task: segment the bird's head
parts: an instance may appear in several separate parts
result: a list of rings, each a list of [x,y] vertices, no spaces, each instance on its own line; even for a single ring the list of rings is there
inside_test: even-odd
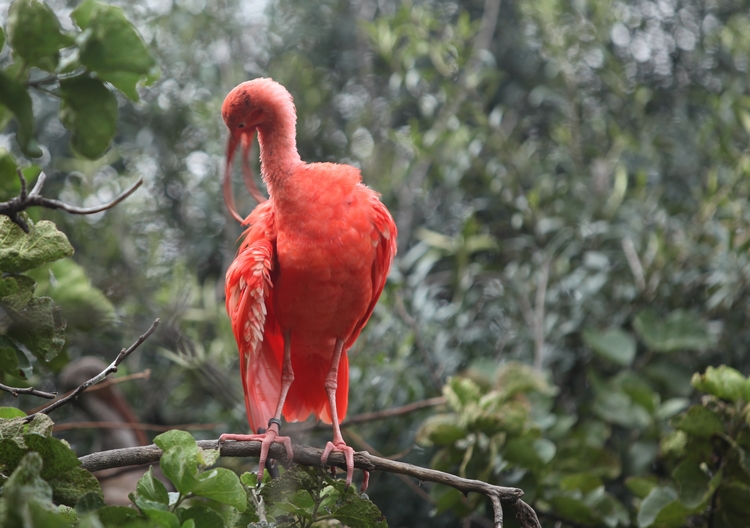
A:
[[[293,102],[290,94],[283,86],[268,78],[260,78],[241,83],[228,94],[222,105],[222,117],[229,130],[224,181],[224,198],[227,206],[234,217],[242,223],[242,219],[235,209],[231,185],[231,169],[233,158],[239,144],[243,146],[242,163],[245,183],[252,195],[260,202],[264,200],[253,180],[248,157],[254,134],[258,128],[264,129],[268,127],[290,125],[293,131],[296,119]]]

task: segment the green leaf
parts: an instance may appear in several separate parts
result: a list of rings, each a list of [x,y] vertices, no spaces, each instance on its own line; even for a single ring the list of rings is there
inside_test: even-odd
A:
[[[185,527],[188,521],[193,521],[194,525],[199,528],[225,528],[225,522],[221,515],[214,510],[206,506],[200,504],[196,504],[188,508],[179,507],[175,512],[183,528]]]
[[[664,321],[653,311],[648,309],[639,313],[634,320],[633,325],[639,336],[648,347],[657,352],[671,352],[679,350],[688,350],[701,351],[711,347],[716,343],[716,335],[710,332],[707,323],[697,316],[689,312],[681,310],[676,310],[670,313]]]
[[[77,507],[79,500],[92,494],[99,496],[103,504],[103,493],[99,482],[91,472],[79,467],[75,467],[68,471],[48,480],[53,490],[53,500],[57,503],[64,504],[73,507]],[[87,500],[91,501],[94,499],[90,498]]]
[[[65,332],[66,324],[59,309],[49,297],[34,297],[29,302],[26,307],[18,311],[9,310],[0,298],[0,304],[4,309],[13,322],[8,332],[11,338],[22,343],[40,360],[48,362],[55,358],[62,350],[65,344]]]
[[[198,483],[192,488],[192,492],[196,495],[215,500],[215,501],[232,506],[241,512],[244,512],[247,506],[247,495],[237,475],[233,472],[224,468],[216,468],[198,476]]]
[[[185,494],[192,492],[198,482],[196,477],[198,473],[198,447],[194,445],[191,449],[181,446],[173,446],[167,450],[160,460],[160,466],[164,474],[173,483],[175,487],[180,493]]]
[[[637,497],[643,499],[650,493],[652,489],[658,485],[658,479],[654,476],[635,476],[633,477],[628,477],[625,482],[628,489]]]
[[[71,259],[63,259],[29,271],[28,275],[36,281],[36,294],[40,296],[49,296],[59,305],[66,320],[68,328],[73,328],[86,332],[111,326],[117,320],[115,308],[103,292],[91,284],[83,267]]]
[[[634,338],[628,333],[618,328],[602,331],[584,330],[582,334],[585,343],[603,358],[623,366],[629,366],[635,357],[636,351],[636,343]]]
[[[80,462],[75,454],[68,445],[57,439],[49,436],[44,436],[34,433],[23,435],[24,441],[30,450],[38,452],[42,457],[44,464],[41,476],[46,480],[59,476],[80,465]]]
[[[138,495],[151,501],[158,502],[169,505],[169,498],[167,490],[163,483],[153,476],[153,466],[151,466],[141,479],[137,483],[136,491]]]
[[[1,52],[4,46],[5,40],[5,34],[1,26],[0,28],[0,52]]]
[[[20,447],[17,441],[11,438],[6,437],[0,440],[0,465],[2,465],[2,473],[7,475],[15,471],[21,461],[27,453],[27,449]],[[23,424],[22,420],[17,422]]]
[[[337,503],[337,507],[331,509],[331,516],[346,526],[352,528],[387,528],[388,524],[382,513],[374,503],[362,497],[350,490],[349,493],[343,494]]]
[[[27,235],[21,228],[4,215],[0,215],[0,239],[2,243],[0,247],[0,270],[7,273],[20,273],[39,266],[45,263],[57,260],[72,255],[74,251],[66,236],[58,230],[53,222],[43,220],[30,227],[30,231]]]
[[[143,519],[137,510],[133,508],[125,506],[107,506],[97,511],[97,515],[102,524],[106,527],[126,525],[129,528],[142,527],[147,528],[151,526],[147,520]]]
[[[28,425],[27,433],[41,435],[46,437],[51,436],[54,423],[48,415],[41,413],[35,415],[31,422]]]
[[[41,474],[43,463],[41,455],[35,452],[30,452],[23,457],[3,487],[3,496],[7,498],[9,503],[17,502],[14,506],[32,499],[39,500],[45,502],[51,502],[52,498],[52,489],[48,483],[42,479]]]
[[[177,430],[171,430],[154,437],[154,443],[166,453],[171,448],[177,446],[188,448],[197,447],[196,441],[191,434],[185,431]]]
[[[42,156],[42,152],[35,140],[33,136],[34,124],[34,119],[32,107],[32,101],[24,85],[11,77],[6,72],[0,71],[0,103],[10,111],[11,111],[18,121],[18,127],[16,135],[16,139],[22,152],[27,156],[36,158]]]
[[[9,40],[15,55],[23,59],[27,66],[35,66],[48,71],[55,71],[59,60],[59,50],[74,44],[73,38],[62,33],[59,21],[52,10],[43,2],[36,0],[15,0],[11,5],[8,11],[7,25]]]
[[[669,487],[654,487],[642,503],[637,518],[639,528],[647,528],[653,526],[661,528],[676,528],[684,526],[687,517],[692,511],[681,504],[676,491]]]
[[[721,506],[720,514],[726,521],[726,526],[743,526],[747,524],[747,519],[750,518],[750,486],[744,483],[737,481],[729,481],[722,484],[719,488],[717,494],[717,501]]]
[[[455,412],[461,412],[464,406],[470,403],[478,401],[481,395],[481,389],[474,381],[468,378],[458,377],[451,377],[443,388],[443,393],[446,398],[449,405]]]
[[[7,201],[17,196],[20,190],[20,180],[17,173],[18,164],[14,156],[4,148],[0,148],[0,201]],[[0,122],[0,130],[4,128]]]
[[[94,491],[89,492],[82,496],[76,503],[75,508],[79,515],[84,515],[91,512],[97,511],[106,506],[104,502],[101,487],[99,489]],[[81,469],[80,467],[75,469]]]
[[[673,422],[674,427],[692,436],[699,438],[709,438],[716,434],[724,433],[724,426],[721,419],[717,414],[705,407],[696,405],[692,407],[684,414],[675,418]]]
[[[156,63],[132,24],[126,18],[120,8],[99,3],[92,0],[85,0],[71,15],[81,29],[87,30],[88,37],[81,43],[80,61],[83,65],[95,72],[99,78],[111,83],[132,100],[138,101],[136,85],[139,80],[152,81],[156,79]]]
[[[6,336],[0,336],[0,371],[14,376],[18,376],[18,354],[20,351],[13,341]],[[3,416],[0,414],[0,418],[8,418],[11,416]]]
[[[703,375],[695,373],[691,380],[691,384],[698,390],[728,401],[735,402],[742,399],[750,402],[750,381],[746,378],[738,371],[725,365],[722,365],[716,368],[709,366]]]
[[[523,393],[525,394],[534,392],[549,396],[554,396],[557,392],[557,390],[540,371],[530,366],[517,361],[509,361],[501,366],[496,373],[495,387],[501,399],[507,400],[518,394]]]
[[[115,135],[118,116],[118,106],[116,96],[99,80],[88,77],[74,77],[60,82],[60,91],[62,98],[60,105],[59,116],[61,123],[72,132],[72,146],[76,152],[89,159],[98,159],[104,154],[110,145]]]
[[[463,438],[468,434],[465,428],[461,427],[459,421],[455,415],[451,414],[439,414],[430,417],[422,424],[416,436],[416,442],[421,445],[426,446],[438,445],[443,446],[451,445],[456,441]]]
[[[180,524],[176,515],[168,511],[163,511],[158,509],[144,508],[139,503],[139,509],[140,507],[151,522],[151,526],[162,528],[180,528]],[[159,503],[151,503],[155,505]]]
[[[590,473],[578,473],[567,476],[561,480],[559,486],[561,490],[570,491],[579,490],[585,493],[593,490],[603,485],[600,477]]]
[[[19,409],[14,407],[0,407],[0,419],[11,419],[19,417],[25,417],[26,413]]]

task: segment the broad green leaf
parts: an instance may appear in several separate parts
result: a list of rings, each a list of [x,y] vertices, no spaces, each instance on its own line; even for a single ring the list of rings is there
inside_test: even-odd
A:
[[[648,347],[657,352],[671,352],[679,350],[691,350],[700,351],[712,347],[716,342],[716,335],[710,332],[707,323],[697,316],[689,312],[681,310],[676,310],[670,313],[664,321],[653,311],[649,309],[639,313],[634,320],[633,325],[639,336]]]
[[[555,455],[556,449],[553,443],[548,440],[540,438],[532,439],[526,437],[510,439],[505,446],[504,455],[507,460],[519,467],[534,470],[538,470],[550,461]]]
[[[156,63],[132,24],[126,18],[120,8],[99,3],[93,0],[86,0],[71,14],[78,26],[87,31],[87,37],[81,44],[80,60],[83,65],[95,72],[99,78],[111,83],[132,100],[138,101],[136,85],[140,79],[148,82],[156,79]]]
[[[137,483],[136,491],[138,495],[151,501],[158,502],[168,505],[169,503],[169,498],[167,490],[163,483],[153,476],[153,466],[151,466],[141,479]]]
[[[460,424],[456,416],[452,414],[438,414],[430,417],[423,423],[416,436],[416,442],[421,445],[426,446],[438,445],[443,446],[452,445],[455,441],[465,437],[469,433]]]
[[[0,439],[0,464],[2,467],[2,473],[7,475],[13,472],[18,466],[23,458],[27,454],[28,450],[20,447],[18,442],[8,435],[7,437]],[[22,428],[23,422],[19,420],[12,425],[16,426],[20,423]],[[4,437],[5,435],[5,431],[3,431]]]
[[[717,492],[717,496],[718,502],[721,506],[720,514],[727,521],[725,526],[745,526],[750,515],[750,486],[740,481],[734,480],[722,483]]]
[[[672,476],[678,487],[679,497],[683,504],[689,508],[695,508],[705,506],[705,502],[709,499],[714,490],[709,487],[711,479],[707,472],[701,469],[701,460],[697,457],[691,456],[682,461],[672,472]]]
[[[33,137],[34,121],[31,98],[24,85],[4,72],[0,70],[0,103],[10,111],[11,111],[18,121],[18,128],[16,134],[16,139],[22,152],[27,156],[36,158],[42,156],[42,152]]]
[[[337,503],[336,507],[331,509],[331,516],[339,521],[345,526],[352,528],[387,528],[388,524],[382,513],[374,503],[349,490],[349,492],[342,495]]]
[[[629,366],[635,357],[636,349],[636,343],[634,338],[628,333],[618,328],[614,328],[602,331],[584,330],[582,334],[585,343],[603,358],[623,366]]]
[[[76,152],[89,159],[98,159],[104,154],[110,145],[115,135],[118,116],[118,106],[116,97],[100,80],[87,77],[74,77],[60,82],[60,91],[62,98],[60,105],[59,116],[61,122],[72,134],[72,146]]]
[[[91,512],[97,511],[106,506],[104,502],[101,487],[97,490],[91,491],[80,497],[76,503],[75,508],[79,515],[84,515]],[[83,468],[76,468],[77,470]]]
[[[658,479],[654,476],[635,476],[626,478],[625,484],[632,493],[639,498],[643,499],[650,493],[652,489],[658,485]]]
[[[181,528],[196,528],[196,524],[194,520],[192,519],[187,519],[181,526]],[[222,519],[222,522],[221,527],[225,526]]]
[[[11,501],[16,500],[22,497],[24,502],[32,498],[47,502],[52,501],[52,489],[48,483],[42,479],[41,474],[43,465],[43,461],[41,455],[35,452],[29,452],[20,461],[8,480],[3,487],[3,495]]]
[[[10,374],[14,376],[18,376],[18,354],[20,351],[13,341],[6,336],[0,336],[0,372]],[[3,416],[0,412],[0,417],[7,418],[10,416]]]
[[[14,407],[0,407],[0,419],[11,419],[21,417],[25,417],[26,413],[19,409]]]
[[[1,52],[5,42],[5,34],[1,26],[0,29],[0,52]]]
[[[188,448],[197,447],[196,441],[190,433],[180,430],[170,430],[155,437],[154,442],[159,448],[166,452],[171,448],[177,446]]]
[[[54,13],[44,2],[37,0],[14,0],[8,11],[7,27],[9,40],[15,55],[21,58],[29,66],[35,66],[43,70],[52,71],[56,69],[59,59],[59,50],[66,47],[73,45],[74,41],[72,37],[62,33],[59,21]]]
[[[601,478],[599,476],[589,473],[578,473],[564,477],[559,484],[560,489],[567,491],[579,490],[585,493],[593,490],[603,485]]]
[[[57,439],[49,436],[43,436],[39,434],[23,434],[24,441],[30,450],[38,452],[42,457],[44,464],[41,476],[46,480],[50,480],[63,474],[80,465],[80,462],[75,454],[68,445]]]
[[[173,483],[175,487],[180,493],[185,494],[192,492],[198,483],[197,477],[198,471],[198,447],[187,448],[182,446],[173,446],[167,450],[160,460],[160,466],[164,474]]]
[[[675,418],[673,422],[674,427],[692,436],[700,438],[709,438],[716,434],[724,433],[724,426],[721,419],[716,413],[709,409],[702,406],[697,405],[692,407],[684,414]]]
[[[696,389],[715,396],[719,398],[733,402],[741,399],[750,400],[750,381],[746,378],[738,371],[725,365],[722,365],[716,368],[709,366],[703,375],[696,373],[693,376],[691,383]]]
[[[30,227],[30,231],[27,235],[21,228],[4,215],[0,215],[0,270],[7,273],[20,273],[39,266],[45,263],[57,260],[72,255],[74,251],[66,236],[58,230],[53,222],[43,220]]]
[[[179,520],[175,514],[167,511],[145,507],[139,504],[139,506],[151,522],[151,526],[162,528],[180,528]],[[155,505],[160,503],[151,503]]]
[[[663,420],[671,418],[676,414],[684,410],[689,406],[690,402],[687,398],[672,398],[665,401],[658,407],[654,416],[658,419]]]
[[[496,375],[495,386],[497,391],[502,399],[507,400],[520,393],[528,393],[535,392],[549,396],[554,396],[557,392],[557,388],[550,384],[544,374],[530,366],[517,361],[509,361],[501,366],[498,370]]]
[[[460,413],[467,404],[478,401],[481,395],[481,389],[474,381],[468,378],[458,377],[451,377],[443,388],[443,393],[446,398],[449,405],[453,410]]]
[[[657,526],[660,528],[676,528],[684,526],[687,517],[691,512],[691,510],[682,505],[675,490],[669,487],[654,487],[642,503],[637,518],[639,528],[647,528],[653,526]]]
[[[0,148],[0,201],[7,201],[17,196],[20,190],[20,180],[17,173],[18,166],[15,157],[4,148]],[[2,130],[3,126],[0,126],[0,130]]]
[[[48,480],[53,490],[53,498],[56,503],[63,504],[73,507],[78,505],[79,500],[92,493],[100,497],[103,505],[103,493],[99,482],[91,472],[79,467],[74,467],[68,471]],[[47,463],[45,460],[45,468]]]
[[[236,473],[224,468],[215,468],[199,475],[198,476],[198,483],[192,488],[192,492],[196,495],[215,500],[215,501],[232,506],[241,512],[245,511],[247,504],[247,495]]]
[[[586,504],[579,494],[570,492],[566,493],[556,492],[549,500],[556,514],[584,525],[589,525],[593,526],[597,524],[599,520],[597,515],[592,509],[590,505]]]
[[[97,515],[102,524],[106,527],[127,525],[129,527],[142,527],[147,528],[151,526],[146,519],[140,521],[141,517],[138,511],[132,507],[122,506],[107,506],[97,511]]]
[[[34,297],[29,302],[26,307],[19,311],[11,311],[0,301],[0,306],[4,307],[6,312],[13,322],[8,332],[9,337],[24,344],[39,360],[48,362],[55,358],[62,350],[65,344],[65,332],[66,324],[59,307],[55,305],[51,299],[46,297]]]
[[[28,425],[27,433],[41,435],[46,437],[51,436],[54,423],[52,420],[47,414],[40,413],[35,415],[31,422]]]
[[[103,292],[91,284],[83,267],[71,259],[63,259],[29,271],[28,275],[36,281],[36,294],[40,296],[50,296],[61,309],[67,323],[68,328],[74,328],[85,332],[89,332],[95,329],[105,329],[117,321],[115,308]]]
[[[188,508],[181,507],[176,510],[177,515],[180,523],[182,523],[182,528],[185,528],[187,522],[192,521],[195,527],[202,528],[223,528],[227,525],[221,515],[214,510],[206,506],[200,504],[196,504]]]

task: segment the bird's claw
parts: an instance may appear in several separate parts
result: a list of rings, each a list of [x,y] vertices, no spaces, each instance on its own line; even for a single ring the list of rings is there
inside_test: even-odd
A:
[[[334,451],[342,452],[344,454],[346,462],[346,484],[347,486],[351,484],[353,478],[354,462],[354,449],[342,442],[335,444],[329,441],[326,445],[321,457],[321,464],[326,466],[329,454]],[[369,472],[364,471],[364,478],[361,490],[363,492],[365,491],[369,482]],[[334,466],[331,466],[331,471],[335,476],[335,471]]]
[[[283,445],[286,449],[287,461],[290,462],[294,459],[294,452],[292,446],[290,437],[284,436],[279,436],[278,425],[272,424],[267,431],[261,434],[252,434],[248,435],[242,434],[224,434],[219,437],[219,444],[227,440],[242,441],[261,441],[261,450],[259,458],[259,465],[257,482],[260,484],[263,478],[265,467],[265,463],[269,453],[271,445],[275,442]]]

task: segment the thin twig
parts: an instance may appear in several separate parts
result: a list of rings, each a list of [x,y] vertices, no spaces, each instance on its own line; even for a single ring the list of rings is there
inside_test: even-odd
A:
[[[341,429],[347,427],[354,425],[407,414],[426,408],[444,404],[447,401],[441,396],[411,403],[406,405],[378,411],[364,413],[350,417],[340,424]],[[285,425],[285,431],[292,433],[301,432],[311,430],[325,430],[330,429],[330,425],[321,423],[307,423],[305,424],[289,424]]]
[[[147,369],[142,372],[132,374],[115,378],[109,378],[104,382],[89,388],[88,391],[92,392],[108,388],[109,387],[126,381],[130,381],[136,379],[148,379],[151,374],[151,369]],[[43,409],[47,405],[43,405],[32,409],[28,413],[36,413]],[[64,398],[71,394],[76,389],[72,389],[59,397],[60,398]]]
[[[518,518],[523,528],[540,528],[539,522],[533,510],[521,500],[523,493],[522,489],[498,486],[477,480],[463,478],[444,472],[374,456],[366,452],[357,452],[354,456],[354,466],[359,469],[369,471],[380,471],[409,476],[419,480],[433,482],[455,488],[465,494],[472,492],[479,493],[491,499],[494,505],[498,503],[515,506]],[[80,458],[82,468],[92,471],[157,462],[164,453],[155,445],[120,449],[95,453]],[[260,453],[261,443],[257,441],[247,442],[226,442],[219,444],[217,440],[197,441],[198,446],[204,449],[220,449],[221,456],[236,457],[258,457]],[[321,460],[322,450],[308,446],[298,445],[293,446],[294,455],[293,462],[307,466],[322,467]],[[282,444],[273,443],[270,450],[270,458],[286,461],[286,449]],[[328,464],[344,469],[346,465],[344,454],[334,451],[329,457]],[[501,528],[502,514],[495,512],[495,528]]]
[[[40,397],[50,399],[54,399],[58,393],[53,393],[40,391],[35,389],[31,387],[25,388],[21,388],[11,387],[0,383],[0,390],[8,392],[14,396],[14,398],[17,398],[19,394],[26,394]]]
[[[101,205],[87,208],[68,205],[58,200],[42,197],[40,193],[46,177],[42,172],[30,194],[26,192],[27,186],[25,177],[19,167],[17,173],[21,183],[21,192],[18,196],[6,202],[0,203],[0,213],[7,216],[28,234],[29,228],[24,219],[20,217],[19,213],[30,207],[36,206],[51,209],[61,209],[69,213],[85,215],[98,213],[109,209],[118,204],[132,194],[144,182],[141,176],[134,184],[108,203]]]
[[[72,422],[59,424],[55,424],[53,428],[55,432],[70,430],[95,428],[100,429],[120,429],[145,430],[163,432],[169,431],[174,429],[187,430],[213,430],[222,425],[221,423],[201,424],[190,424],[168,425],[151,424],[120,422]]]
[[[75,399],[82,393],[90,387],[103,381],[110,374],[117,371],[120,364],[124,359],[141,345],[144,341],[150,337],[159,325],[160,320],[156,319],[148,330],[142,335],[128,348],[122,350],[111,364],[101,372],[89,380],[82,384],[66,396],[52,403],[48,406],[35,413],[29,415],[24,419],[28,424],[39,413],[48,414],[52,411],[66,404]]]

